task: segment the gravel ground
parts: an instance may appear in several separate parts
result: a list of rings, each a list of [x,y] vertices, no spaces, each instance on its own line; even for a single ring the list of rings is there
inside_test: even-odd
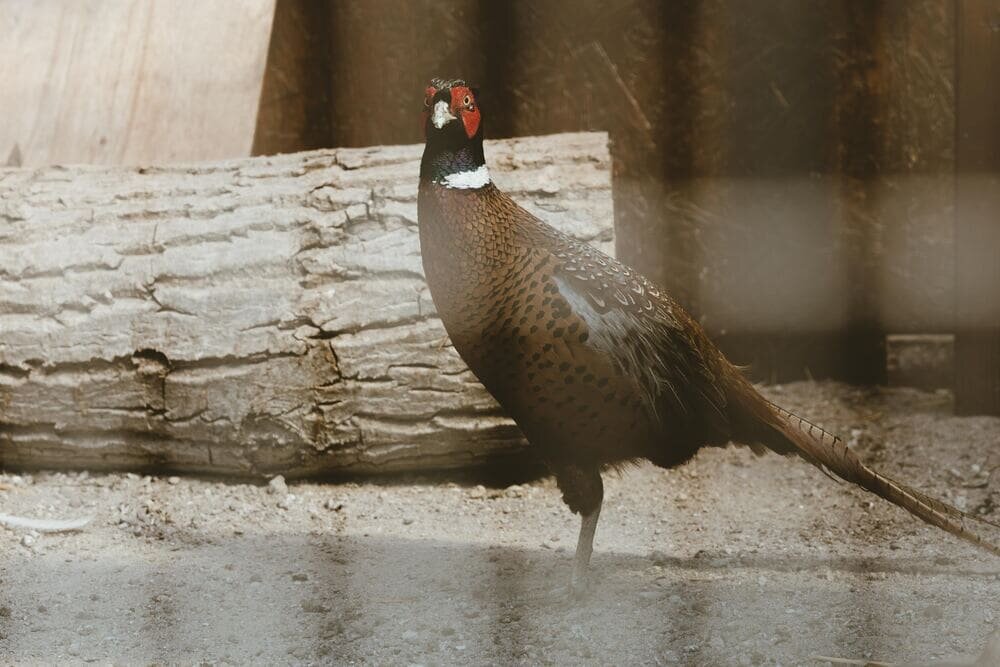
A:
[[[248,483],[114,474],[0,474],[0,513],[55,519],[90,514],[96,519],[80,532],[56,534],[0,529],[0,663],[157,663],[600,664],[783,665],[819,664],[814,655],[910,662],[979,655],[1000,624],[1000,562],[860,491],[834,482],[802,462],[730,448],[704,452],[686,467],[668,472],[644,465],[606,478],[606,503],[597,535],[591,592],[584,600],[572,600],[565,590],[577,528],[550,478],[494,489],[462,480],[415,478],[345,483]],[[772,398],[850,437],[869,461],[953,503],[1000,518],[1000,419],[951,417],[949,393],[898,389],[866,392],[830,383],[801,383],[767,388]]]

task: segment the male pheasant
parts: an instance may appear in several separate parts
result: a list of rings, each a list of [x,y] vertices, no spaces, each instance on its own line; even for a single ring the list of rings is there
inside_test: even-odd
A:
[[[967,521],[998,525],[967,514],[867,468],[841,440],[765,400],[706,336],[699,324],[658,287],[628,266],[559,232],[523,209],[491,182],[484,158],[482,117],[475,90],[460,80],[434,80],[426,90],[424,118],[426,144],[421,164],[418,205],[420,241],[424,269],[434,303],[458,353],[521,429],[554,475],[568,507],[583,516],[570,585],[577,593],[583,588],[603,496],[602,469],[645,458],[667,469],[689,460],[701,447],[745,442],[757,452],[795,454],[902,507],[922,519],[1000,556],[1000,547],[969,530]]]

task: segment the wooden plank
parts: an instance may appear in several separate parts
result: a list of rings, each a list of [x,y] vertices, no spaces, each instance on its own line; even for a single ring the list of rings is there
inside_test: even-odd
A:
[[[835,35],[842,22],[837,3],[804,4],[784,1],[763,3],[740,2],[740,12],[718,11],[712,19],[721,25],[720,50],[723,54],[719,93],[728,108],[721,124],[721,137],[709,143],[719,152],[717,168],[705,176],[695,208],[703,213],[696,221],[705,259],[700,285],[705,323],[734,362],[748,365],[756,380],[784,381],[806,377],[846,379],[851,357],[847,292],[851,288],[841,222],[836,105],[840,86],[834,52]]]
[[[312,0],[277,0],[254,137],[253,155],[265,155],[294,152],[334,146],[331,123],[331,54],[334,44],[331,34],[331,4]]]
[[[884,116],[885,78],[882,54],[885,48],[886,24],[885,6],[881,3],[847,3],[842,7],[845,38],[831,50],[839,55],[835,67],[838,84],[838,94],[834,104],[834,114],[837,130],[837,169],[839,173],[839,210],[842,251],[840,260],[844,265],[845,324],[838,335],[845,341],[846,352],[838,377],[854,384],[886,384],[888,380],[887,348],[883,317],[883,287],[880,264],[892,260],[882,255],[883,227],[879,222],[877,206],[885,132],[881,120]]]
[[[234,157],[250,155],[275,0],[235,0],[231,2],[122,0],[82,0],[77,2],[0,0],[0,118],[0,155],[6,157],[17,146],[25,167],[62,163],[131,164]]]
[[[169,469],[220,474],[315,474],[444,468],[493,462],[523,452],[524,439],[447,342],[422,274],[416,215],[420,144],[327,151],[151,168],[64,167],[0,170],[0,463],[0,467]],[[609,253],[613,248],[610,161],[605,133],[584,133],[488,142],[486,148],[494,181],[535,214],[568,233]]]
[[[997,73],[1000,69],[1000,0],[960,0],[957,5],[958,18],[956,72],[957,101],[956,142],[956,328],[955,351],[956,380],[955,387],[956,411],[960,414],[1000,414],[1000,122],[1000,88],[997,84]]]
[[[954,87],[955,55],[955,3],[932,0],[890,0],[876,3],[852,3],[853,11],[863,13],[879,9],[881,18],[879,46],[874,52],[877,64],[870,72],[873,77],[868,84],[878,96],[877,116],[873,118],[878,134],[877,170],[864,209],[872,215],[871,224],[879,229],[875,273],[881,302],[879,310],[883,327],[891,332],[952,334],[953,330],[955,290],[954,237],[955,94]]]

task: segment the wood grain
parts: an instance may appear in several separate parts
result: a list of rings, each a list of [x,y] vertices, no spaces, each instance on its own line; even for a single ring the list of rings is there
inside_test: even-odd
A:
[[[274,0],[235,0],[227,2],[119,0],[39,1],[0,0],[0,118],[0,155],[5,159],[17,145],[24,166],[39,166],[64,163],[125,164],[218,159],[250,155],[274,9]]]
[[[417,235],[416,198],[420,145],[327,151],[165,167],[0,169],[0,444],[0,466],[102,469],[149,469],[245,475],[280,472],[292,476],[339,472],[370,472],[472,465],[521,450],[521,436],[449,346],[423,279]],[[487,143],[494,180],[530,209],[557,226],[610,252],[613,247],[610,161],[606,135],[593,132]]]

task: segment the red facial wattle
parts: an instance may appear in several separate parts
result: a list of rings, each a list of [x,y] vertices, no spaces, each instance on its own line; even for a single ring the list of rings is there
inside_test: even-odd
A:
[[[474,95],[471,89],[465,86],[458,86],[451,89],[451,108],[452,114],[459,118],[462,122],[468,138],[470,139],[474,137],[478,131],[481,120],[480,111]]]

